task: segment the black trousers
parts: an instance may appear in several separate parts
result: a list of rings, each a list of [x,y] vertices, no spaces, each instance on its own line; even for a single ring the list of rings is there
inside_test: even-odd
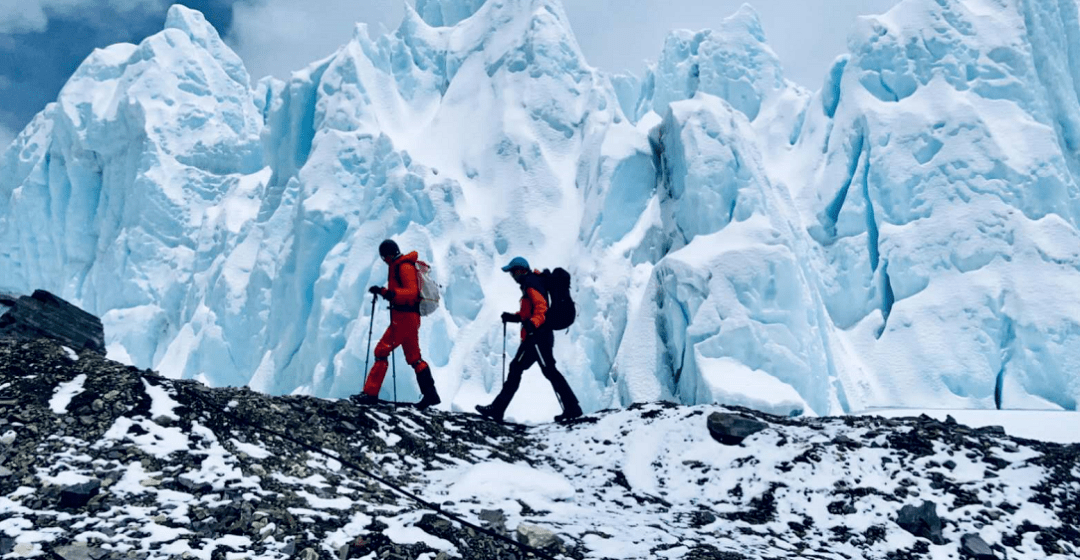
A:
[[[579,407],[578,400],[562,374],[556,367],[556,361],[553,355],[554,335],[553,330],[542,327],[523,340],[509,367],[509,372],[504,386],[491,405],[498,411],[504,413],[520,384],[523,372],[534,364],[539,363],[542,373],[549,381],[560,399],[564,410],[570,410]]]

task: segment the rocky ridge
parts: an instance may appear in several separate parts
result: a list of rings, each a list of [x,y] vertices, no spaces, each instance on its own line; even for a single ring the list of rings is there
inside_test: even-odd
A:
[[[890,420],[875,417],[785,418],[717,406],[683,407],[658,403],[599,413],[573,425],[516,426],[489,422],[471,414],[375,406],[298,396],[271,397],[243,388],[212,388],[112,362],[89,350],[77,352],[52,340],[0,337],[0,557],[65,559],[234,558],[376,559],[523,558],[525,553],[509,544],[447,519],[358,470],[423,497],[435,506],[560,558],[930,558],[935,551],[975,558],[1076,558],[1080,550],[1080,448],[1013,438],[994,428],[975,429],[926,417]],[[497,499],[485,494],[461,497],[439,474],[493,464],[561,477],[573,490],[550,501],[525,495]],[[660,434],[647,478],[632,465],[630,444]]]

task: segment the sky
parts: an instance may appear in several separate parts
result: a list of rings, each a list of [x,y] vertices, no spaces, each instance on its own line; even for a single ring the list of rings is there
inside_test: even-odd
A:
[[[813,90],[818,89],[833,59],[846,51],[846,38],[859,15],[884,13],[898,0],[562,0],[584,55],[592,65],[611,72],[629,71],[641,76],[647,60],[656,61],[668,31],[679,28],[696,29],[716,27],[746,1],[758,11],[769,43],[782,60],[788,78]],[[170,0],[0,0],[0,146],[4,146],[49,102],[55,100],[65,81],[93,49],[120,42],[138,42],[162,28]],[[396,27],[403,16],[403,0],[181,0],[177,2],[202,11],[245,62],[254,80],[269,74],[282,77],[334,52],[351,37],[356,22],[367,22],[372,36]]]

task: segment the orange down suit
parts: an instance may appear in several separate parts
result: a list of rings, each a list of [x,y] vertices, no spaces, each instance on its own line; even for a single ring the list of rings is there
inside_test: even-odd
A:
[[[376,346],[374,353],[375,362],[368,374],[363,390],[369,396],[378,397],[388,366],[388,358],[398,346],[402,347],[407,362],[418,375],[429,366],[422,360],[418,336],[421,318],[419,312],[420,293],[415,264],[419,256],[416,251],[399,257],[389,265],[388,288],[383,290],[384,297],[392,291],[394,296],[390,299],[391,313],[391,322]]]

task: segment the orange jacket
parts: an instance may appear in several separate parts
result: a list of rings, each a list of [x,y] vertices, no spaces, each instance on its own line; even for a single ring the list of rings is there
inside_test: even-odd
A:
[[[420,303],[420,292],[417,280],[417,272],[415,264],[418,259],[418,253],[414,251],[398,258],[390,264],[388,278],[388,289],[395,291],[394,296],[390,303],[397,306],[413,306]]]
[[[523,295],[520,301],[520,306],[519,315],[523,321],[531,321],[535,327],[539,328],[546,321],[546,314],[548,307],[544,295],[533,285],[539,285],[539,277],[534,273],[530,273],[531,278],[527,278],[522,286]],[[521,334],[523,339],[526,334],[523,327]]]

